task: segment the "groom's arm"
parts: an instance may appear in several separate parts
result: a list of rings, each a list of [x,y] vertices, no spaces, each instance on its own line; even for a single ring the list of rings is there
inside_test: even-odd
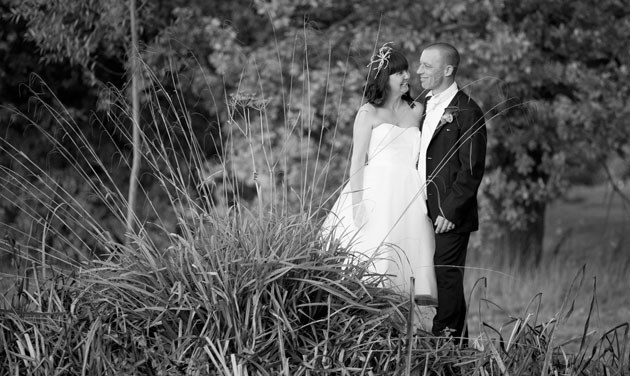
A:
[[[477,104],[471,100],[466,108],[461,110],[456,119],[460,128],[460,141],[457,149],[451,157],[459,159],[459,169],[450,190],[442,203],[441,209],[444,217],[459,227],[463,219],[476,198],[477,192],[485,170],[485,163],[487,136],[483,113]]]

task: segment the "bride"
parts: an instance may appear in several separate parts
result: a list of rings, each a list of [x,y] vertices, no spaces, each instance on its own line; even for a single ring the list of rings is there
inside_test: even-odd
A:
[[[419,157],[420,135],[419,125],[423,110],[422,104],[414,102],[410,96],[408,62],[403,54],[386,43],[370,61],[364,96],[365,104],[361,106],[356,116],[353,128],[353,145],[349,183],[345,187],[324,222],[324,231],[330,233],[354,251],[369,258],[372,272],[387,275],[389,286],[408,294],[412,291],[410,277],[415,277],[414,290],[415,300],[418,305],[437,305],[437,290],[433,264],[434,246],[434,231],[427,213],[426,203],[421,194],[423,188],[416,166]]]

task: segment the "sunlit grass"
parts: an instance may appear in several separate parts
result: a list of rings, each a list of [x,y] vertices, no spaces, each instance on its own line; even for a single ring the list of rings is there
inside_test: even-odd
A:
[[[627,323],[630,316],[630,298],[627,293],[630,283],[627,278],[630,262],[630,257],[627,253],[628,239],[624,230],[628,225],[630,218],[621,198],[613,194],[609,186],[594,187],[575,187],[568,195],[568,199],[552,204],[548,210],[545,250],[541,266],[524,271],[493,264],[487,255],[477,250],[470,255],[466,275],[466,285],[470,290],[476,281],[483,279],[486,287],[473,292],[470,302],[469,323],[472,337],[483,334],[483,322],[497,325],[510,321],[510,317],[525,317],[534,300],[538,318],[557,320],[556,340],[568,354],[579,351],[581,341],[585,334],[589,343],[593,343],[613,327]],[[574,302],[571,314],[561,320],[560,317],[566,295],[571,295]],[[579,288],[570,284],[578,274],[582,281]],[[494,304],[487,304],[484,299],[490,300]]]

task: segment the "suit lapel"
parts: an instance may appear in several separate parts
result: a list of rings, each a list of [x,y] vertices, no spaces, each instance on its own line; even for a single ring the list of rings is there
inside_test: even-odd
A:
[[[433,141],[438,134],[442,129],[444,127],[445,123],[441,120],[444,115],[444,112],[446,112],[446,109],[445,109],[435,130],[432,136],[431,141]],[[459,98],[462,93],[460,89],[456,94],[452,100],[448,105],[447,108],[452,107],[459,107],[458,104],[459,102]]]

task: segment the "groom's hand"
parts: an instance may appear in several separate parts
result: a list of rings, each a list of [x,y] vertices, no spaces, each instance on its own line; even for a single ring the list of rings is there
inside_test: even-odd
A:
[[[435,234],[439,234],[453,230],[455,227],[454,223],[451,222],[447,219],[441,216],[438,216],[435,222]]]

